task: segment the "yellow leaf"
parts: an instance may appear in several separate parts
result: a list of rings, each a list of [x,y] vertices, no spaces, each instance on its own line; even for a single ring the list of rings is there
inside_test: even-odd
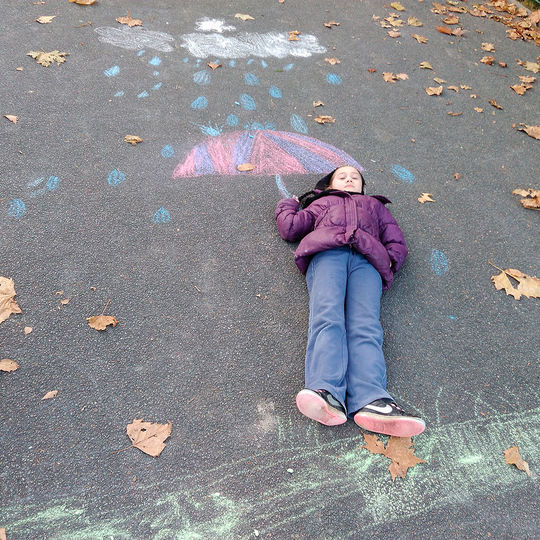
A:
[[[424,69],[428,69],[433,70],[433,69],[432,65],[428,62],[421,62],[420,64],[420,68]]]
[[[398,11],[406,11],[406,9],[398,2],[392,2],[390,5],[392,8],[397,10]]]
[[[530,276],[521,272],[521,271],[514,269],[507,269],[504,271],[514,279],[519,282],[517,289],[520,293],[529,298],[531,297],[536,298],[540,298],[540,279],[534,276]]]
[[[505,289],[507,295],[513,296],[516,300],[520,300],[521,296],[520,292],[515,288],[513,286],[505,272],[504,271],[499,274],[495,276],[491,276],[491,281],[493,282],[496,289],[499,290]]]
[[[18,116],[12,115],[5,115],[3,116],[11,122],[16,124],[18,121]]]
[[[46,393],[41,399],[42,400],[50,399],[55,397],[58,393],[57,389]]]
[[[133,422],[126,427],[127,434],[131,441],[133,446],[150,455],[156,457],[160,455],[166,445],[164,442],[171,434],[172,428],[172,423],[162,424],[157,423],[145,422],[141,419],[134,419]]]
[[[487,55],[483,57],[480,60],[481,63],[484,63],[488,65],[492,65],[495,60],[495,57],[491,55]]]
[[[41,24],[45,24],[53,22],[51,21],[57,16],[41,16],[37,18],[36,17],[35,21]]]
[[[432,198],[432,194],[428,193],[422,193],[420,197],[419,196],[417,200],[421,203],[430,202],[435,202]]]
[[[524,62],[520,60],[516,60],[518,64],[524,67],[525,69],[530,71],[534,73],[538,73],[540,70],[540,64],[538,63],[528,61]]]
[[[418,41],[420,43],[427,43],[428,39],[423,36],[416,34],[412,34],[411,37],[412,37]]]
[[[14,287],[14,280],[0,276],[0,324],[12,315],[10,314],[20,314],[22,311],[14,299],[16,295]]]
[[[391,30],[392,31],[388,31],[388,35],[393,38],[397,38],[401,36],[401,33],[399,31]]]
[[[9,359],[4,359],[0,360],[0,371],[9,372],[11,372],[17,370],[19,366],[17,362],[14,361]]]
[[[65,62],[65,58],[69,53],[59,51],[55,50],[50,52],[38,51],[31,51],[26,54],[33,58],[41,65],[47,67],[55,61],[59,65]]]
[[[438,96],[442,94],[443,88],[444,87],[440,86],[438,87],[427,87],[425,90],[427,94],[431,96],[433,95],[437,95]]]
[[[385,82],[396,83],[394,82],[398,79],[397,78],[393,73],[389,72],[383,72],[383,79]]]
[[[135,19],[130,16],[129,9],[128,12],[127,16],[123,17],[119,17],[115,20],[121,24],[129,25],[127,26],[131,27],[138,26],[142,26],[142,20],[138,19]]]
[[[487,52],[494,52],[495,50],[493,43],[483,42],[481,46],[482,50],[483,50]]]
[[[288,40],[291,41],[299,41],[299,39],[297,36],[301,34],[301,32],[296,30],[292,30],[294,31],[289,31],[289,35]]]
[[[237,166],[237,170],[241,172],[245,172],[250,171],[256,168],[256,166],[250,163],[242,163],[244,164],[240,164]]]
[[[254,20],[254,18],[248,14],[235,13],[235,18],[239,18],[240,19],[244,22],[248,20]]]
[[[59,302],[63,305],[67,305],[70,301],[70,299],[68,298],[64,299],[63,299]]]
[[[137,143],[144,142],[142,141],[144,140],[137,136],[129,134],[124,137],[124,141],[129,143],[133,145],[136,145]]]
[[[514,465],[520,470],[524,471],[529,477],[531,474],[528,463],[522,459],[517,445],[509,448],[504,451],[505,460],[507,464]]]
[[[509,87],[517,94],[520,95],[524,95],[527,89],[533,88],[530,86],[526,86],[522,84],[522,85],[521,85],[516,84]]]
[[[335,119],[331,116],[325,115],[320,115],[313,119],[315,121],[321,124],[330,123],[335,123]]]
[[[108,325],[112,325],[114,328],[118,324],[118,320],[115,317],[101,314],[102,315],[93,316],[87,319],[89,326],[94,329],[101,331],[105,330]]]
[[[410,16],[407,21],[407,23],[409,26],[420,27],[424,24],[415,17]]]

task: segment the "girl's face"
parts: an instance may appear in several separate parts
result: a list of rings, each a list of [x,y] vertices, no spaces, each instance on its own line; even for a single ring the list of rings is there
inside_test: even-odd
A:
[[[357,169],[351,166],[344,166],[337,169],[333,175],[328,189],[334,189],[343,191],[362,192],[363,182],[361,175]]]

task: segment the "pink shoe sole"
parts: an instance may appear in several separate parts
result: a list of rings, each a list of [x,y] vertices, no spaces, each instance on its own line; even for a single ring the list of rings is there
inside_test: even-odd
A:
[[[380,415],[365,412],[363,413],[358,413],[354,416],[354,420],[357,425],[372,432],[382,434],[398,437],[410,437],[421,434],[425,428],[425,424],[423,420],[409,417],[384,417]]]
[[[346,422],[347,420],[346,416],[332,407],[319,395],[316,392],[306,389],[299,391],[296,397],[296,403],[298,408],[301,413],[311,419],[328,426],[340,425]]]

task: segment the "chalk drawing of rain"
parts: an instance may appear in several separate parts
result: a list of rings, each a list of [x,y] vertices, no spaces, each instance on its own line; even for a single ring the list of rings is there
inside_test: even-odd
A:
[[[211,137],[192,148],[184,160],[177,165],[173,173],[173,178],[194,177],[205,175],[244,175],[259,176],[289,174],[326,173],[341,165],[349,164],[361,171],[365,170],[350,155],[333,146],[311,137],[291,132],[268,130],[244,130],[225,133],[215,137]],[[237,166],[248,162],[256,167],[252,171],[238,172]]]

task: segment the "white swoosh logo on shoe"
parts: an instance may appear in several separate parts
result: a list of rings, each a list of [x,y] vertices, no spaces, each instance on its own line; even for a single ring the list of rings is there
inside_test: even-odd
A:
[[[388,414],[392,412],[393,410],[392,406],[388,404],[387,404],[383,407],[381,407],[373,405],[366,405],[365,408],[368,409],[374,410],[376,412],[383,414]]]

